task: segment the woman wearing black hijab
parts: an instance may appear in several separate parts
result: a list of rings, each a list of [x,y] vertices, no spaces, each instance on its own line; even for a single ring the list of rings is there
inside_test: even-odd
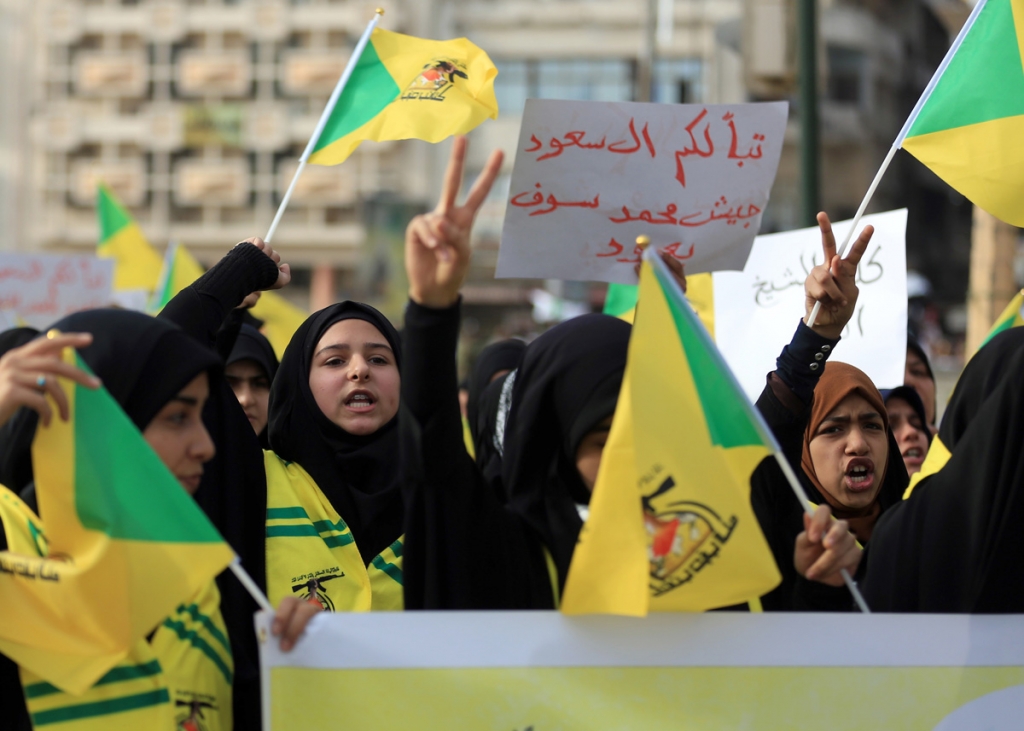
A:
[[[484,394],[490,384],[514,370],[519,366],[526,348],[526,342],[516,339],[509,339],[493,343],[483,348],[475,361],[468,380],[468,394],[467,417],[475,449],[480,450],[481,433],[489,427],[481,419],[484,408]]]
[[[910,612],[1024,613],[1024,464],[1024,351],[1024,328],[1014,328],[995,337],[971,359],[960,378],[943,420],[939,437],[951,453],[943,467],[917,484],[910,496],[881,518],[865,558],[866,574],[862,584],[867,601],[877,611]]]
[[[494,443],[503,450],[500,481],[508,502],[501,499],[462,447],[455,356],[459,326],[459,291],[470,257],[469,232],[475,215],[501,166],[501,153],[493,153],[463,206],[456,208],[454,200],[460,185],[466,140],[455,140],[441,201],[433,213],[413,219],[406,233],[406,263],[410,284],[410,301],[406,314],[403,348],[407,363],[402,380],[401,453],[406,510],[405,596],[407,609],[548,609],[557,607],[593,485],[623,377],[631,327],[619,319],[601,315],[580,316],[553,328],[528,345],[517,370],[490,386],[488,404],[498,404]]]
[[[934,433],[937,413],[937,403],[935,378],[928,357],[920,343],[912,336],[908,336],[905,370],[904,384],[915,389],[924,405],[926,417],[926,425]]]
[[[195,495],[206,464],[216,449],[203,421],[203,409],[210,393],[209,384],[220,378],[220,359],[173,325],[138,313],[119,310],[95,310],[70,315],[53,326],[59,331],[88,333],[92,340],[78,352],[185,490]],[[200,697],[209,703],[207,720],[214,728],[231,729],[232,709],[255,703],[257,709],[239,714],[241,718],[258,717],[258,697],[232,691],[236,681],[230,628],[251,625],[251,613],[231,619],[213,583],[179,609],[146,640],[140,640],[119,669],[80,698],[52,692],[28,694],[30,711],[53,715],[59,711],[73,719],[78,709],[97,706],[90,695],[110,714],[109,723],[137,727],[155,727],[166,714],[169,719]],[[287,624],[287,636],[293,642],[312,613],[293,599],[281,605],[276,622]],[[137,706],[131,717],[116,712],[118,693],[135,694],[152,684],[154,704]],[[135,666],[151,667],[155,661],[160,672],[138,676],[130,675]],[[19,521],[5,525],[7,540],[18,536],[10,531]],[[120,688],[113,679],[138,678]],[[23,672],[22,684],[41,682]],[[20,551],[36,544],[21,537]],[[170,691],[161,702],[156,691],[163,687]],[[225,574],[217,582],[236,582]],[[45,382],[47,389],[57,384]]]
[[[225,361],[225,377],[264,448],[269,447],[267,433],[270,387],[279,366],[278,360],[268,339],[253,326],[244,322],[238,330],[233,347]]]
[[[267,522],[268,590],[271,597],[299,591],[307,600],[337,611],[402,608],[402,531],[404,511],[399,482],[397,419],[401,357],[400,337],[387,318],[369,305],[344,301],[313,314],[297,331],[287,348],[271,391],[269,435],[272,452],[265,453],[268,485]]]

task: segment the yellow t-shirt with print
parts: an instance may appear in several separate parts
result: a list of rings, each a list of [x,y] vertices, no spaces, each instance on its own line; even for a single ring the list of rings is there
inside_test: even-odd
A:
[[[401,610],[404,605],[402,585],[402,538],[397,540],[365,566],[351,531],[309,474],[299,464],[285,461],[270,451],[264,451],[267,488],[266,555],[268,597],[275,607],[286,596],[296,595],[329,611]]]
[[[190,601],[181,605],[155,629],[150,641],[140,640],[124,659],[97,681],[95,685],[79,697],[66,693],[24,668],[20,669],[22,686],[34,728],[58,731],[124,731],[142,729],[164,731],[231,731],[233,663],[226,629],[219,610],[219,591],[212,581]],[[0,513],[10,552],[41,556],[47,555],[47,544],[41,520],[8,489],[0,485]]]

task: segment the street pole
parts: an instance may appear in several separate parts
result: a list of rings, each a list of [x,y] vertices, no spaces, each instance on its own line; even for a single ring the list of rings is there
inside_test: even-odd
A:
[[[798,18],[800,110],[801,120],[801,177],[802,211],[805,226],[815,226],[816,213],[820,210],[820,156],[817,56],[817,35],[816,0],[797,0]]]
[[[658,5],[658,0],[647,0],[643,26],[642,47],[638,59],[635,95],[636,101],[645,102],[652,101],[652,92],[657,40],[656,36]]]

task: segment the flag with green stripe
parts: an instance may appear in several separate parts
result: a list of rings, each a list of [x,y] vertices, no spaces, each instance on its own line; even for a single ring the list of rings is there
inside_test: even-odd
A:
[[[97,255],[103,258],[113,258],[115,262],[113,287],[116,291],[135,290],[151,291],[157,283],[162,267],[161,257],[145,238],[137,223],[106,185],[100,184],[97,193],[97,213],[100,231]]]
[[[55,417],[48,427],[39,426],[32,447],[36,492],[49,546],[47,557],[17,556],[9,559],[21,567],[17,572],[0,574],[0,652],[55,686],[72,693],[82,693],[126,656],[136,642],[151,632],[185,600],[210,583],[232,560],[234,553],[105,389],[92,390],[61,378],[71,414],[67,422]],[[88,370],[76,353],[68,348],[64,361]]]
[[[427,40],[375,28],[369,40],[313,149],[309,162],[326,166],[342,163],[363,140],[396,140],[414,138],[436,143],[450,136],[468,132],[488,118],[497,118],[498,106],[493,87],[497,69],[484,51],[464,38],[446,41]]]
[[[914,116],[908,122],[898,143],[951,186],[984,210],[1013,225],[1024,226],[1024,67],[1022,49],[1024,42],[1024,0],[979,0],[945,62],[946,66]]]
[[[759,463],[772,453],[770,438],[722,357],[666,267],[658,260],[643,263],[639,288],[639,306],[633,328],[623,384],[590,505],[590,511],[574,553],[561,605],[565,613],[609,613],[641,616],[650,611],[700,611],[754,600],[774,588],[782,580],[750,504],[750,476]]]
[[[172,242],[165,254],[158,283],[151,300],[149,309],[152,313],[156,313],[163,309],[174,296],[197,280],[205,271],[201,264],[181,245]]]
[[[1000,315],[979,347],[981,347],[988,343],[991,339],[1000,333],[1011,328],[1024,325],[1024,288],[1014,296]]]

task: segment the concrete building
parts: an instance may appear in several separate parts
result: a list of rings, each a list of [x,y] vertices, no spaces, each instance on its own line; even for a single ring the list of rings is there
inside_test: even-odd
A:
[[[653,101],[718,103],[795,97],[795,0],[390,0],[378,3],[361,0],[0,0],[0,214],[0,249],[87,253],[96,243],[95,184],[104,179],[130,207],[155,246],[178,241],[208,264],[243,236],[264,234],[323,106],[358,36],[379,3],[386,9],[384,28],[435,39],[465,35],[488,51],[499,67],[496,89],[502,116],[472,134],[471,175],[494,146],[506,150],[506,168],[479,222],[472,279],[466,293],[471,315],[488,332],[509,312],[522,319],[534,282],[494,281],[492,275],[521,112],[527,97],[626,101],[637,98],[638,81],[653,55]],[[822,205],[838,219],[851,215],[900,126],[969,8],[963,0],[821,0]],[[395,142],[364,145],[341,167],[308,167],[274,242],[298,271],[296,293],[311,285],[317,305],[341,293],[384,303],[396,315],[404,297],[400,239],[407,217],[432,203],[448,146]],[[909,258],[951,299],[966,286],[966,273],[941,264],[966,262],[966,248],[945,246],[969,227],[969,207],[902,152],[874,202],[874,211],[910,204]],[[787,141],[763,229],[780,230],[803,225],[799,202],[798,109],[793,106]],[[577,299],[599,297],[601,288],[569,287],[561,292]],[[652,55],[650,42],[656,9],[662,19]]]

